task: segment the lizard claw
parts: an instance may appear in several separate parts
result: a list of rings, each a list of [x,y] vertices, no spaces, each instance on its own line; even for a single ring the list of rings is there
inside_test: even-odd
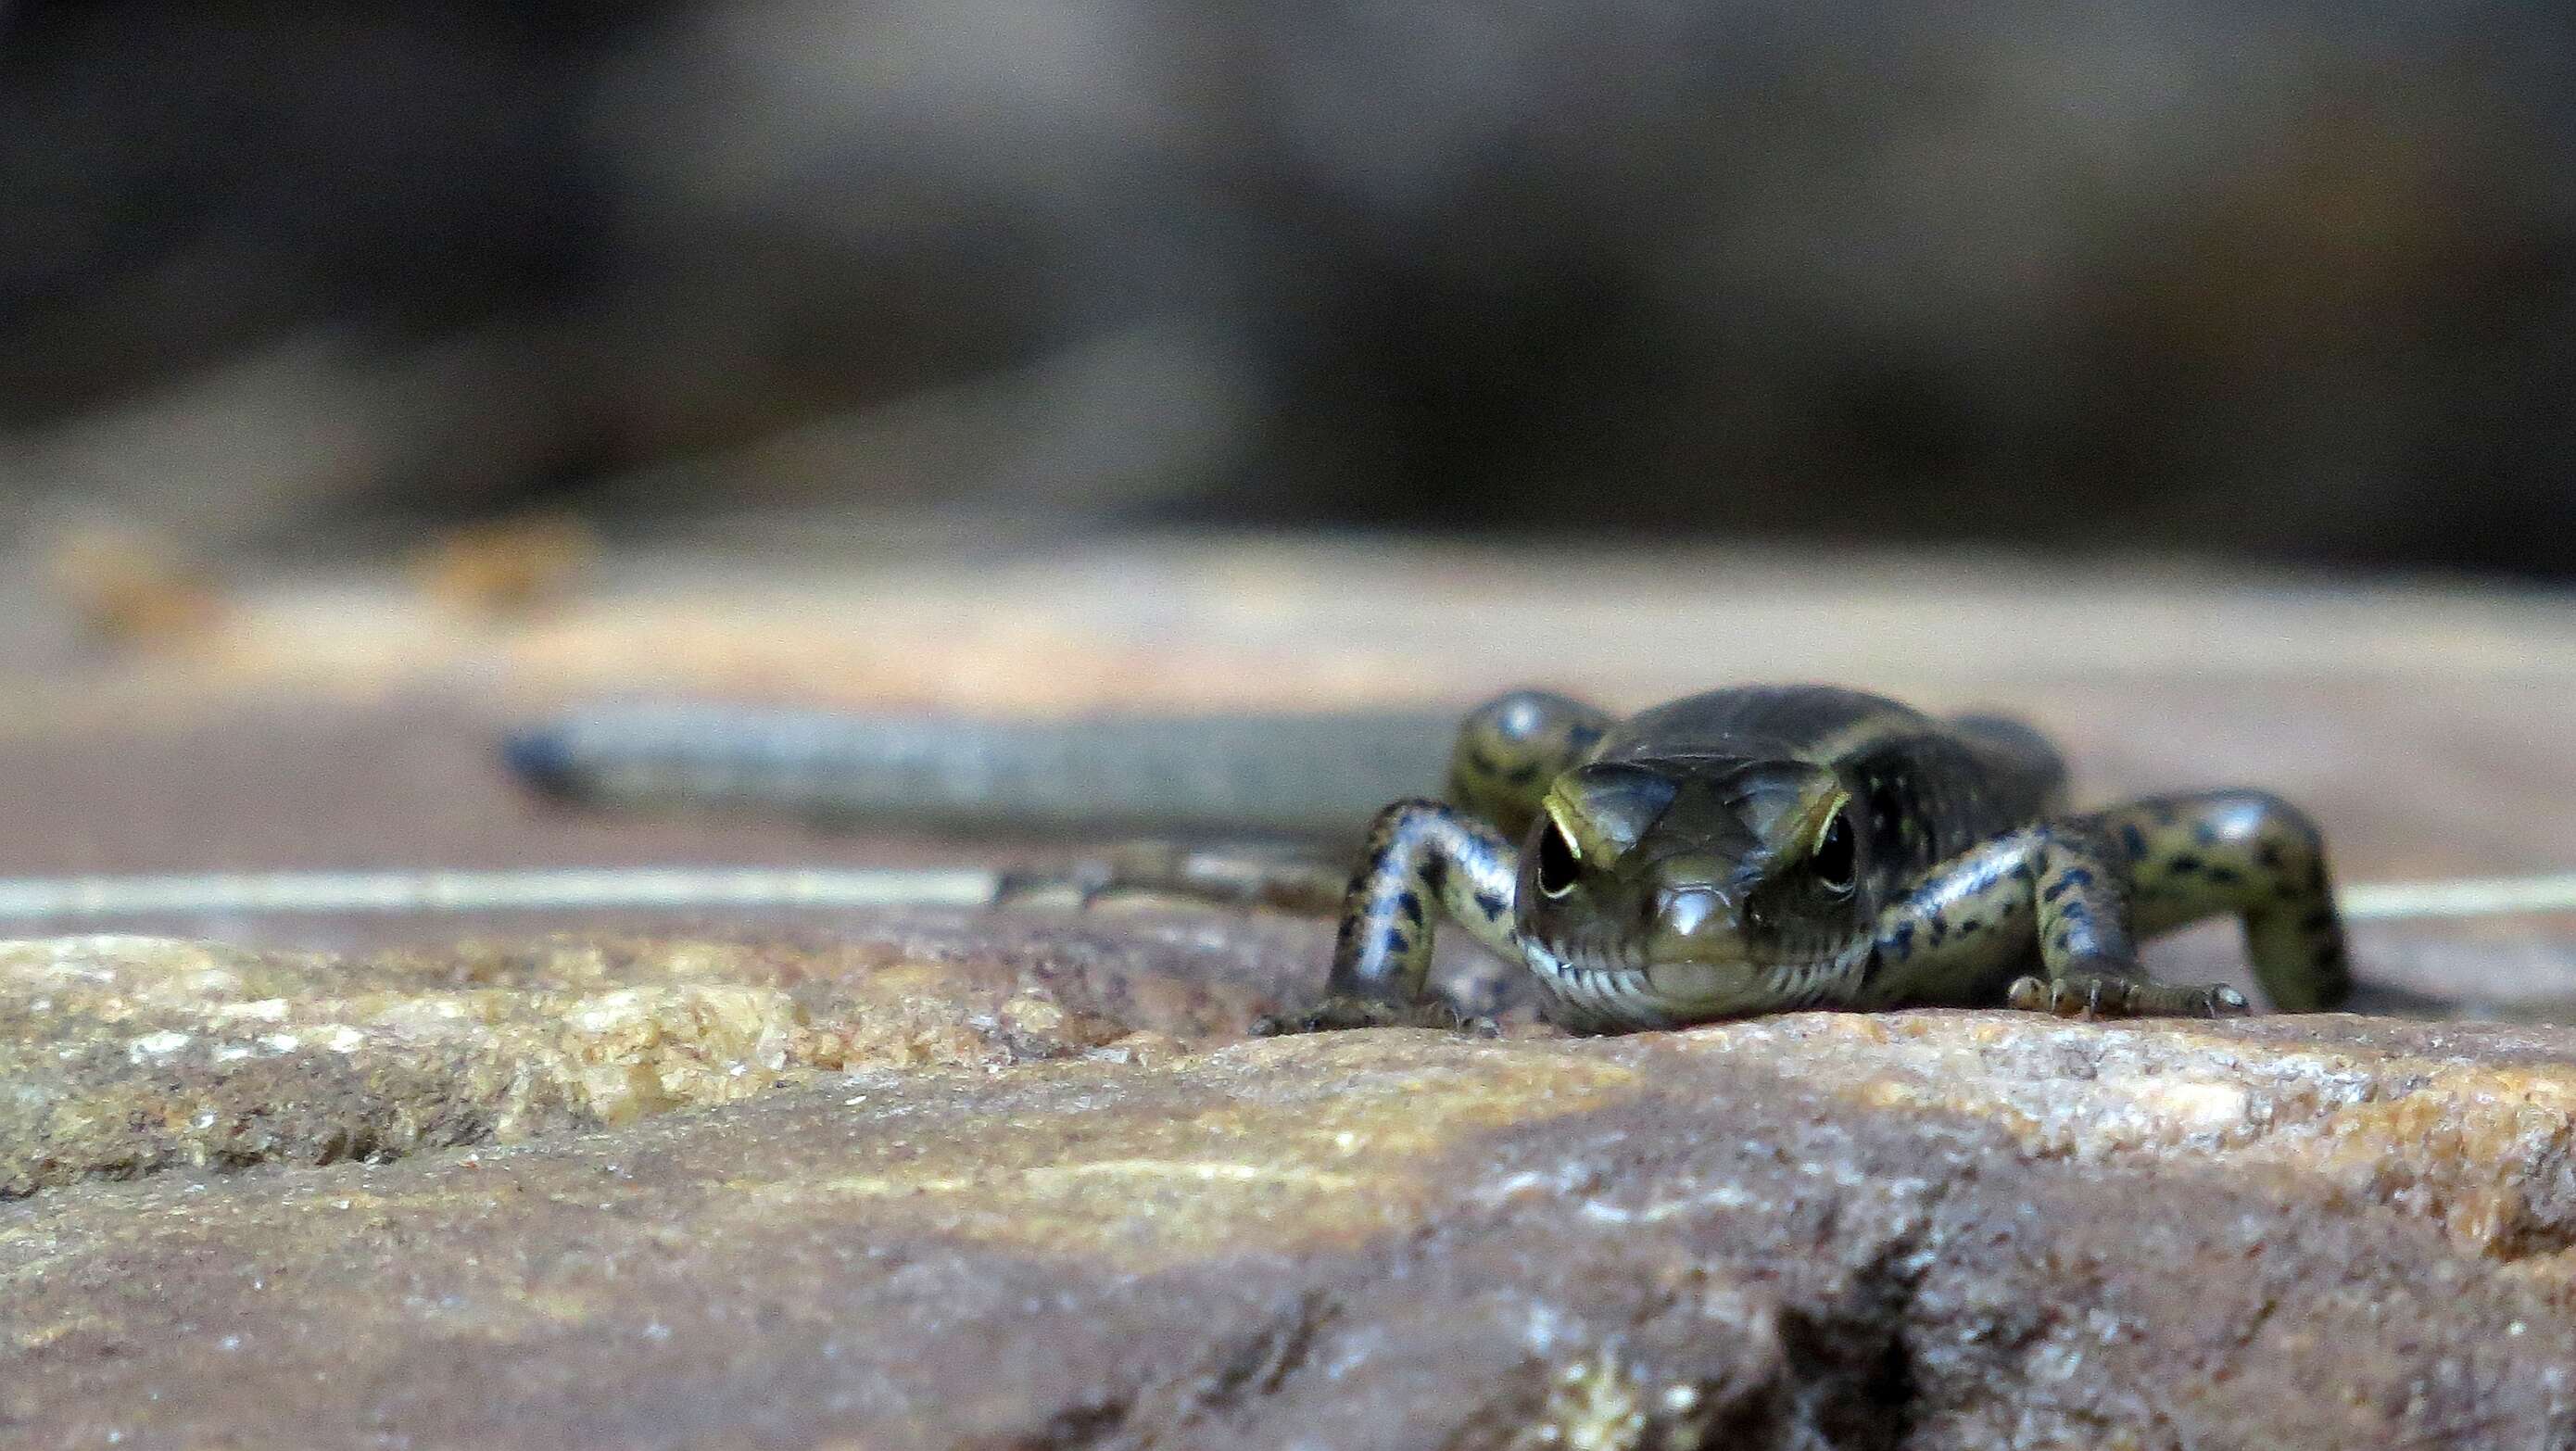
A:
[[[2124,974],[2075,970],[2050,980],[2028,975],[2014,981],[2006,997],[2013,1009],[2049,1012],[2062,1017],[2202,1016],[2215,1017],[2242,1015],[2251,1010],[2243,993],[2221,984],[2192,987],[2169,986]]]

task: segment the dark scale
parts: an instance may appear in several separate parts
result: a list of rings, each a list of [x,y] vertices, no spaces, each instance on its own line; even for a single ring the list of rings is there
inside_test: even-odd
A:
[[[1681,700],[1622,721],[1568,698],[1526,691],[1501,698],[1466,719],[1453,754],[1448,802],[1401,801],[1380,812],[1347,893],[1327,1000],[1301,1027],[1443,1020],[1424,1000],[1435,923],[1444,915],[1535,973],[1552,1019],[1596,1032],[1667,1026],[1808,1006],[2005,1005],[2073,1014],[2219,1014],[2247,1006],[2230,988],[2157,984],[2139,966],[2134,940],[2213,915],[2239,916],[2258,980],[2282,1009],[2332,1009],[2349,994],[2344,947],[2320,840],[2305,816],[2275,797],[2243,790],[2163,797],[2085,815],[2064,812],[2060,757],[2028,726],[1984,716],[1943,721],[1857,691],[1805,686],[1723,690]]]

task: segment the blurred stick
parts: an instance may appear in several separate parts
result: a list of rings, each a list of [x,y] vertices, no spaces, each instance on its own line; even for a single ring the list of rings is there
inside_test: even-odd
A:
[[[2365,883],[2346,885],[2337,896],[2344,916],[2353,920],[2393,920],[2539,914],[2576,911],[2576,873],[2529,876]]]

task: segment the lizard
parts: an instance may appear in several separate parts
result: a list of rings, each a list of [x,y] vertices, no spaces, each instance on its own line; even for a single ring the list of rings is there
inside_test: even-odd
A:
[[[1454,730],[1443,797],[1405,795],[1376,811],[1344,891],[1325,998],[1312,1011],[1263,1025],[1276,1032],[1462,1020],[1426,997],[1431,946],[1444,918],[1532,975],[1545,1017],[1580,1033],[1662,1028],[1809,1007],[2000,1006],[2094,1016],[2244,1013],[2251,1005],[2232,987],[2157,983],[2138,963],[2136,939],[2216,915],[2240,917],[2256,981],[2282,1011],[2330,1011],[2352,994],[2345,942],[2322,840],[2308,816],[2274,795],[2245,788],[2160,796],[2088,812],[2068,811],[2063,757],[2036,729],[1998,716],[1935,717],[1880,696],[1826,685],[1715,689],[1626,717],[1544,690],[1515,690],[1471,711]],[[812,719],[747,751],[706,731],[716,717],[521,734],[506,749],[514,770],[556,796],[718,793],[857,804],[834,771],[831,727]],[[1271,792],[1319,817],[1347,808],[1348,792],[1307,791],[1285,778]],[[972,818],[1010,804],[964,788],[947,805]],[[1335,756],[1329,725],[1295,755]],[[1367,765],[1412,771],[1418,762],[1400,752]]]

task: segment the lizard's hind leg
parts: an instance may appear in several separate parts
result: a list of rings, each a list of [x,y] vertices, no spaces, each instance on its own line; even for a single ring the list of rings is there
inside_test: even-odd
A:
[[[1344,904],[1351,881],[1347,839],[1179,840],[1157,839],[1129,842],[1080,858],[1067,868],[1012,872],[1003,881],[997,900],[1008,903],[1055,900],[1068,892],[1083,905],[1112,895],[1146,893],[1228,905],[1256,905],[1297,912],[1330,913]],[[1470,817],[1492,825],[1510,842],[1525,837],[1553,780],[1591,757],[1613,720],[1608,713],[1571,698],[1525,689],[1496,698],[1465,716],[1455,735],[1446,782],[1446,799]],[[1361,858],[1377,856],[1386,813],[1380,813]]]
[[[2131,921],[2142,936],[2215,915],[2237,915],[2243,921],[2247,951],[2255,976],[2277,1008],[2297,1012],[2331,1010],[2345,1003],[2352,989],[2344,937],[2320,834],[2304,813],[2276,797],[2249,789],[2144,799],[2088,818],[2105,840],[2117,844],[2132,882]]]
[[[1609,713],[1564,696],[1525,689],[1505,695],[1475,710],[1462,722],[1452,756],[1446,791],[1447,800],[1496,827],[1507,840],[1524,839],[1554,778],[1589,759],[1612,723]]]

